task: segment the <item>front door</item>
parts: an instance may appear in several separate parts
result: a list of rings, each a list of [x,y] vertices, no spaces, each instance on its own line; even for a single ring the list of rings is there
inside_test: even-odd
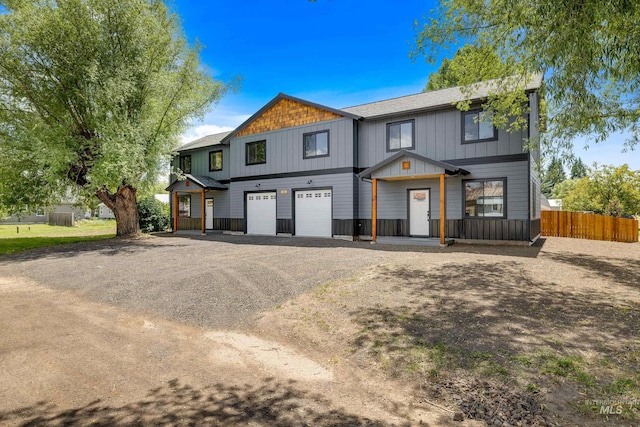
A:
[[[430,189],[420,189],[418,190],[409,190],[409,234],[412,236],[429,236],[430,204]]]
[[[206,229],[210,230],[214,228],[214,199],[210,198],[209,197],[206,201],[205,223]]]

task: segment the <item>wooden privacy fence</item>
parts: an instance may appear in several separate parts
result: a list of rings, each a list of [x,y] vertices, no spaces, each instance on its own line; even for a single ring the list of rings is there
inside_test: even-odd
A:
[[[48,220],[49,225],[62,226],[74,226],[75,222],[74,213],[49,213]]]
[[[614,217],[601,215],[562,211],[541,211],[541,232],[543,236],[562,237],[567,237],[596,240],[601,240],[623,242],[638,242],[638,220]]]

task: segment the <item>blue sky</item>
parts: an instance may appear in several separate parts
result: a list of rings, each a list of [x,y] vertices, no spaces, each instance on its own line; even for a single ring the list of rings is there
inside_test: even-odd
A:
[[[280,92],[337,108],[421,92],[429,76],[438,66],[427,64],[421,57],[413,61],[409,58],[414,34],[414,21],[419,20],[435,7],[434,0],[405,0],[401,2],[374,0],[319,0],[314,3],[303,0],[283,0],[232,2],[227,0],[214,1],[174,0],[173,6],[181,17],[187,37],[192,41],[197,39],[206,46],[201,58],[216,78],[226,81],[242,76],[240,92],[226,96],[217,107],[183,137],[185,141],[237,126]],[[617,165],[627,163],[634,169],[640,169],[640,156],[637,150],[623,153],[624,135],[613,135],[608,141],[591,145],[584,151],[585,139],[575,141],[575,153],[590,165],[595,162]]]
[[[173,4],[182,19],[185,32],[190,40],[197,39],[207,47],[202,53],[203,62],[210,68],[216,78],[227,81],[236,76],[242,76],[241,90],[236,94],[229,94],[205,120],[205,124],[221,127],[235,127],[265,104],[280,92],[339,108],[419,92],[426,85],[427,76],[435,68],[421,59],[413,62],[409,59],[410,45],[414,35],[413,23],[434,8],[433,2],[408,0],[398,3],[376,1],[332,0],[319,0],[315,3],[302,0],[249,1],[241,4],[229,1],[212,1],[175,0]]]

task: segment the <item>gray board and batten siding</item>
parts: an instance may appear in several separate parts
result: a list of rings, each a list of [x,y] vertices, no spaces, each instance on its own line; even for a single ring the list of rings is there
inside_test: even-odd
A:
[[[529,219],[529,200],[527,196],[528,184],[527,161],[510,162],[469,165],[464,167],[470,175],[445,178],[446,194],[446,219],[464,219],[463,194],[463,181],[475,179],[499,179],[506,178],[507,184],[506,204],[508,219]],[[378,218],[385,219],[407,219],[407,189],[414,188],[431,188],[431,217],[435,219],[440,218],[440,183],[438,179],[417,179],[402,181],[378,181]],[[360,202],[358,210],[361,218],[371,218],[371,182],[360,181]]]
[[[527,131],[517,131],[510,133],[502,129],[498,129],[498,140],[473,143],[462,143],[462,112],[454,108],[444,110],[432,111],[423,113],[369,121],[364,121],[359,124],[358,139],[358,157],[359,167],[364,168],[370,167],[397,153],[387,150],[387,124],[398,121],[414,120],[415,148],[407,150],[437,161],[447,161],[451,159],[468,159],[480,157],[501,156],[523,153],[524,142],[522,138],[527,136]]]
[[[447,177],[445,181],[446,191],[446,203],[447,237],[475,239],[510,240],[528,240],[529,236],[528,162],[522,161],[469,165],[463,167],[471,174],[464,176]],[[430,188],[431,237],[439,237],[438,223],[440,216],[440,207],[439,203],[440,191],[438,179],[417,179],[402,181],[378,181],[378,217],[380,236],[393,235],[408,236],[407,190]],[[506,205],[507,219],[469,219],[464,217],[464,181],[472,179],[502,179],[506,179]],[[370,182],[360,181],[359,194],[360,201],[358,209],[360,219],[356,222],[360,224],[359,235],[370,235],[371,219],[371,193],[372,187]]]
[[[244,218],[245,210],[245,194],[249,192],[262,191],[273,191],[277,192],[276,207],[276,217],[278,222],[277,233],[293,233],[294,210],[293,210],[295,191],[301,191],[307,189],[332,189],[332,217],[334,225],[333,235],[353,235],[354,201],[354,183],[355,175],[351,173],[341,173],[339,174],[302,176],[256,180],[246,180],[234,182],[230,190],[231,218],[239,220]]]
[[[191,174],[195,176],[208,176],[219,181],[227,182],[231,176],[231,170],[230,147],[228,146],[218,144],[213,146],[195,149],[187,151],[181,151],[179,156],[175,157],[172,162],[172,166],[177,169],[179,166],[179,157],[188,155],[191,156]],[[209,153],[213,151],[222,151],[223,168],[219,171],[209,171]],[[175,180],[175,175],[171,175],[171,180]]]
[[[231,178],[310,171],[338,169],[340,168],[354,167],[354,130],[353,120],[349,118],[343,118],[308,125],[304,125],[240,137],[232,138],[230,142],[231,148]],[[303,139],[303,134],[329,130],[329,156],[314,158],[304,158]],[[266,164],[246,165],[245,144],[257,141],[266,141]]]

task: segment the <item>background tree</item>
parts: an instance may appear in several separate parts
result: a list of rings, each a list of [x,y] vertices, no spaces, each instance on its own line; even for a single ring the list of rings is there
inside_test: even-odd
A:
[[[527,108],[515,94],[524,87],[528,75],[540,72],[545,74],[544,94],[549,106],[549,119],[547,129],[555,144],[570,150],[573,137],[580,135],[591,135],[597,143],[613,132],[626,131],[631,135],[626,144],[633,148],[640,135],[640,42],[640,9],[636,1],[619,1],[603,2],[599,0],[570,1],[524,0],[441,0],[438,9],[431,12],[427,21],[417,29],[415,50],[412,54],[422,53],[430,63],[462,42],[494,51],[502,60],[504,68],[497,70],[502,78],[496,86],[488,102],[489,107],[500,112],[509,111],[517,116]],[[469,73],[483,70],[486,64],[476,60],[469,63]],[[494,102],[496,93],[504,95],[504,102]],[[495,114],[496,119],[505,120],[505,114]],[[514,79],[506,79],[511,75],[519,76]]]
[[[179,143],[178,136],[194,118],[202,116],[213,103],[221,98],[228,86],[212,79],[199,63],[198,48],[188,45],[182,33],[178,18],[161,0],[0,0],[8,13],[0,14],[0,195],[0,204],[11,213],[54,202],[71,188],[78,197],[96,196],[115,213],[118,236],[139,232],[136,198],[137,189],[152,185]]]
[[[579,157],[578,159],[574,161],[571,168],[570,175],[571,179],[579,179],[585,177],[587,174],[587,167]]]
[[[568,179],[563,181],[556,184],[551,192],[551,197],[549,198],[555,199],[559,199],[563,200],[571,192],[575,189],[580,179]]]
[[[541,184],[541,191],[546,197],[551,198],[554,188],[559,184],[566,180],[566,173],[565,173],[562,161],[557,157],[552,157],[547,168],[544,173],[542,177]]]
[[[424,91],[436,90],[468,84],[496,78],[501,76],[504,72],[505,65],[497,54],[492,50],[485,47],[479,47],[472,45],[467,45],[459,49],[451,60],[444,58],[437,72],[430,74]]]
[[[138,202],[138,207],[140,227],[141,231],[146,233],[163,231],[170,227],[170,218],[169,205],[157,200],[153,195],[141,198]]]
[[[640,214],[640,171],[632,171],[627,164],[617,167],[605,165],[601,166],[596,165],[585,178],[577,180],[574,188],[567,193],[563,200],[563,209],[574,211],[593,211],[600,214],[616,216]]]

